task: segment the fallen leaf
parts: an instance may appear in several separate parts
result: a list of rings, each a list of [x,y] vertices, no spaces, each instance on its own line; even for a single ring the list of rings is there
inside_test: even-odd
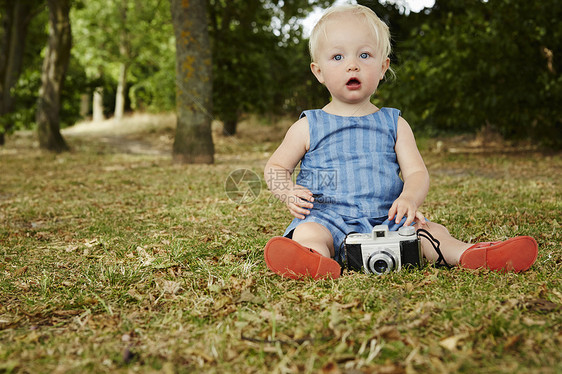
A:
[[[24,291],[28,291],[30,289],[30,285],[28,283],[21,281],[23,282],[16,282],[16,284],[20,289]]]
[[[545,321],[541,321],[533,320],[532,318],[528,317],[523,317],[522,320],[523,323],[528,326],[541,326],[545,324],[546,323]]]
[[[395,340],[399,340],[402,338],[400,333],[396,327],[397,326],[383,326],[378,332],[379,336],[385,339],[390,341]]]
[[[18,372],[14,369],[16,369],[21,365],[19,361],[13,360],[7,360],[9,361],[1,362],[0,363],[0,371],[9,373],[14,372]]]
[[[504,349],[507,350],[511,348],[515,345],[520,341],[521,337],[520,335],[516,335],[508,337],[504,346]]]
[[[145,249],[139,246],[138,245],[136,249],[139,256],[143,265],[147,266],[151,264],[155,259],[155,258],[148,254]]]
[[[360,303],[361,302],[357,300],[350,303],[344,304],[334,303],[335,306],[340,309],[351,309],[349,308],[357,307]]]
[[[469,336],[468,333],[463,333],[461,334],[456,335],[446,338],[442,339],[439,343],[440,346],[449,350],[450,351],[455,351],[460,340],[465,339]]]
[[[95,239],[90,240],[86,242],[85,241],[85,246],[89,248],[91,248],[101,244],[97,238],[93,238]]]
[[[411,292],[415,289],[414,285],[410,282],[409,282],[404,285],[404,288],[406,292]]]
[[[57,310],[59,311],[55,311],[52,313],[56,316],[72,316],[81,314],[81,313],[85,311],[81,310]]]
[[[20,276],[22,275],[28,270],[29,266],[24,266],[18,269],[14,272],[14,276]]]
[[[328,374],[338,374],[342,372],[334,362],[329,362],[323,366],[321,370],[321,373]]]
[[[35,229],[40,228],[45,226],[45,223],[41,221],[36,221],[38,222],[31,222],[31,228]]]
[[[173,363],[169,362],[166,362],[162,367],[162,368],[160,372],[164,374],[172,374],[176,373],[176,371]]]
[[[23,318],[24,317],[22,317],[1,316],[0,317],[0,330],[9,328],[9,327],[17,325]]]
[[[228,304],[232,303],[232,298],[228,296],[222,296],[216,301],[214,305],[214,309],[218,311]]]
[[[552,289],[551,291],[558,299],[559,300],[562,302],[562,293],[556,290],[557,289]]]
[[[74,245],[70,245],[66,247],[65,251],[68,252],[74,252],[78,250],[79,248],[78,246]]]
[[[285,294],[285,299],[295,302],[297,302],[297,303],[301,301],[301,298],[296,294],[292,292],[289,292]]]
[[[250,303],[257,304],[261,303],[262,299],[258,296],[253,293],[248,289],[244,289],[236,301],[238,303],[246,302]]]
[[[430,313],[425,313],[420,316],[420,317],[405,325],[406,329],[411,329],[421,327],[426,325],[430,319],[431,315]]]
[[[536,299],[532,299],[525,302],[525,306],[530,310],[542,312],[546,313],[558,310],[560,307],[559,305],[548,300],[540,298]]]
[[[166,293],[174,295],[178,293],[181,288],[181,286],[179,282],[178,282],[167,280],[162,279],[162,280],[157,281],[158,286],[161,288],[164,293]]]
[[[130,296],[138,301],[141,301],[143,298],[141,294],[135,289],[131,289],[126,293]]]
[[[404,374],[406,373],[406,369],[404,367],[399,364],[388,364],[383,366],[377,367],[376,373],[383,374]]]
[[[260,316],[267,320],[270,320],[275,319],[276,321],[280,321],[285,319],[285,317],[279,313],[277,312],[272,312],[267,310],[263,310],[260,314]]]
[[[42,334],[34,330],[28,334],[23,337],[22,340],[27,343],[35,343],[39,342],[42,337]]]
[[[202,358],[204,361],[209,362],[213,362],[214,360],[215,359],[206,353],[198,349],[188,349],[186,353],[189,355],[191,355]]]

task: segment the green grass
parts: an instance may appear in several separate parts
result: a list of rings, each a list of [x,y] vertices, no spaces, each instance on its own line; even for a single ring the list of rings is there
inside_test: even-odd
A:
[[[0,155],[0,373],[164,372],[257,373],[317,372],[338,373],[443,373],[562,373],[562,288],[560,279],[562,262],[560,154],[545,154],[535,151],[504,153],[434,153],[428,140],[422,151],[432,178],[432,188],[422,211],[432,220],[446,225],[454,236],[467,241],[499,240],[516,235],[532,235],[539,242],[539,256],[533,268],[522,274],[425,268],[420,271],[402,272],[380,277],[350,272],[338,280],[296,281],[278,278],[266,269],[261,250],[269,238],[282,233],[291,216],[264,188],[255,203],[240,205],[229,200],[223,187],[230,172],[243,167],[260,174],[267,158],[281,140],[288,123],[261,126],[244,122],[236,139],[216,136],[216,165],[174,165],[167,153],[124,153],[99,137],[68,136],[73,152],[59,155],[38,152],[27,135],[12,136]],[[127,134],[129,140],[161,139],[170,144],[169,126],[162,129]]]

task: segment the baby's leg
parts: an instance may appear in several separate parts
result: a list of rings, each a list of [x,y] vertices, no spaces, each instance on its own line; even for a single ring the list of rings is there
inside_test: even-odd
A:
[[[450,265],[457,265],[463,252],[473,245],[471,244],[465,243],[451,236],[448,230],[444,226],[434,222],[426,222],[425,226],[416,225],[416,229],[422,228],[426,230],[436,239],[440,242],[440,249],[446,262]],[[422,237],[421,240],[422,251],[425,258],[432,262],[436,262],[438,255],[433,246],[428,239]]]
[[[326,227],[320,224],[312,222],[305,222],[298,225],[293,231],[292,240],[285,237],[275,237],[269,240],[264,249],[264,254],[267,267],[281,276],[296,279],[301,279],[307,277],[311,277],[315,279],[328,278],[337,279],[341,274],[341,267],[337,262],[330,258],[334,252],[332,235]]]
[[[294,230],[292,239],[305,247],[313,249],[324,256],[330,258],[334,256],[334,248],[332,235],[328,229],[321,224],[314,222],[306,222],[298,225]]]
[[[538,252],[538,246],[536,242],[532,237],[526,236],[520,236],[508,239],[504,241],[472,244],[462,242],[457,239],[453,238],[445,227],[439,224],[432,222],[427,222],[424,228],[417,224],[417,229],[422,228],[426,229],[432,236],[440,242],[440,249],[446,262],[450,265],[460,265],[461,267],[473,269],[482,268],[488,268],[492,270],[509,271],[513,271],[518,272],[527,270],[535,262]],[[439,256],[427,238],[422,237],[421,241],[422,251],[425,257],[430,261],[435,262]]]

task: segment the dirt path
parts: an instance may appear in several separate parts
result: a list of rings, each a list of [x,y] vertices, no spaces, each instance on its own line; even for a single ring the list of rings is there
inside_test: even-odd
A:
[[[99,122],[82,122],[61,131],[64,137],[71,141],[100,143],[104,150],[120,153],[155,155],[165,155],[170,154],[173,141],[173,135],[175,124],[175,115],[171,114],[155,115],[143,114],[140,114],[127,117],[120,121],[115,121],[111,119]]]

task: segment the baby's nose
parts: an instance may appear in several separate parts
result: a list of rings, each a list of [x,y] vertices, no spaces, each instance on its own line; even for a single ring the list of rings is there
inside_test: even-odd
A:
[[[351,60],[353,61],[349,61],[347,68],[347,71],[358,71],[359,69],[358,65],[355,60]]]

